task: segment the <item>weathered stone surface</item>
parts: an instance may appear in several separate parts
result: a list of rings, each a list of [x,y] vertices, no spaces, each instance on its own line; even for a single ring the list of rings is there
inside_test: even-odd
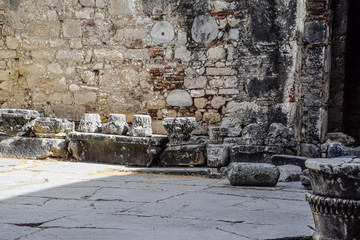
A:
[[[168,105],[175,106],[183,107],[186,106],[191,106],[193,103],[192,99],[187,91],[183,90],[175,90],[171,92],[170,93],[166,100]]]
[[[300,176],[300,181],[304,188],[308,190],[312,190],[310,178],[309,171],[308,169],[305,169]]]
[[[321,196],[327,196],[337,198],[360,200],[360,158],[343,157],[345,158],[317,159],[308,159],[306,162],[306,166],[309,170],[312,188],[314,193]]]
[[[201,15],[196,17],[195,18],[193,22],[191,31],[192,37],[195,42],[204,43],[209,43],[213,41],[217,37],[219,30],[218,31],[218,26],[214,18],[210,16]]]
[[[224,139],[229,133],[229,129],[221,127],[209,127],[208,132],[210,139],[210,143],[215,144],[219,144],[223,143]]]
[[[327,158],[334,158],[343,156],[352,155],[350,149],[344,146],[339,142],[331,142],[328,147],[327,156]]]
[[[43,159],[48,157],[52,157],[67,158],[68,154],[67,148],[68,144],[68,141],[64,139],[38,138],[33,138],[16,136],[14,137],[0,136],[0,156],[3,157],[19,158],[36,159]]]
[[[91,133],[101,132],[101,124],[100,115],[98,114],[84,114],[84,115],[81,120],[78,129],[78,131],[82,132],[86,132]]]
[[[263,145],[264,141],[263,131],[262,130],[259,124],[253,123],[254,124],[250,124],[245,127],[244,128],[241,133],[241,142],[238,144],[245,145]]]
[[[301,167],[294,165],[280,165],[282,166],[278,166],[278,168],[280,172],[279,182],[286,182],[299,181],[300,179],[300,175],[302,174],[302,170]]]
[[[207,166],[210,167],[223,167],[228,165],[229,161],[229,146],[225,144],[208,144],[206,148],[207,154]]]
[[[34,122],[33,121],[34,119],[40,116],[39,112],[34,110],[16,109],[1,109],[0,114],[0,116],[2,120],[2,128],[6,133],[6,134],[11,136],[14,135],[23,135],[29,132],[30,131],[32,127]]]
[[[166,118],[163,120],[163,124],[165,128],[168,133],[169,143],[173,145],[183,144],[187,144],[190,140],[192,131],[195,129],[196,125],[196,121],[194,117],[182,117],[178,118]]]
[[[272,123],[269,128],[267,137],[266,142],[267,145],[275,146],[288,147],[294,147],[297,145],[293,132],[292,132],[286,127],[282,124],[280,123]]]
[[[32,129],[32,131],[37,137],[48,138],[65,138],[67,133],[71,132],[75,130],[75,126],[74,122],[69,122],[69,121],[65,119],[53,118],[49,118],[39,117],[34,120],[34,125]]]
[[[133,118],[132,126],[130,130],[130,135],[136,137],[151,137],[152,135],[152,127],[151,117],[148,115],[134,115]]]
[[[151,32],[151,37],[154,42],[162,44],[163,43],[167,43],[171,42],[174,38],[175,32],[174,34],[174,29],[170,22],[166,21],[159,21],[154,24],[154,25]]]
[[[271,163],[276,166],[287,165],[295,165],[301,167],[302,170],[306,169],[305,165],[305,161],[309,158],[307,157],[298,156],[290,155],[276,155],[278,154],[271,156]]]
[[[327,133],[325,137],[324,141],[328,141],[328,140],[336,142],[339,142],[345,146],[351,146],[355,143],[355,139],[352,137],[341,132],[330,132],[332,133]]]
[[[325,41],[326,39],[327,25],[326,21],[312,21],[310,22],[306,22],[305,24],[304,35],[304,39],[309,43],[320,43]]]
[[[206,163],[205,152],[204,154],[205,149],[205,145],[169,145],[164,151],[161,155],[160,157],[159,164],[163,165],[164,166],[194,166],[203,165]]]
[[[68,38],[78,37],[82,35],[81,27],[79,22],[75,20],[69,19],[63,23],[63,31],[64,37],[70,37]]]
[[[259,163],[230,163],[228,167],[229,170],[227,176],[229,180],[231,185],[236,186],[274,186],[276,185],[280,175],[278,168],[273,165],[269,164]]]
[[[209,60],[221,60],[226,58],[226,52],[224,48],[220,47],[212,47],[214,48],[210,48],[207,52],[207,56]]]
[[[168,141],[166,136],[140,137],[136,137],[116,135],[109,135],[97,133],[85,133],[73,132],[68,135],[71,141],[69,145],[69,151],[73,156],[73,157],[79,161],[96,162],[100,162],[133,166],[141,166],[148,167],[156,161],[165,145]]]
[[[220,96],[218,96],[214,97],[211,101],[211,106],[215,109],[219,109],[225,105],[226,101],[226,99],[225,98]]]
[[[135,1],[133,0],[110,0],[109,3],[109,13],[114,16],[123,15],[129,15],[134,14],[135,10]]]
[[[320,157],[320,148],[314,144],[301,144],[301,156],[310,157],[312,158],[316,158]]]
[[[236,145],[231,147],[230,148],[230,162],[251,162],[266,163],[270,163],[271,161],[271,156],[275,154],[283,154],[285,150],[281,147],[277,146],[258,146],[240,145]],[[230,143],[232,142],[226,141],[226,143]]]
[[[108,122],[102,125],[102,132],[108,134],[114,134],[123,135],[127,133],[129,129],[126,120],[126,116],[123,114],[110,114],[109,117]]]

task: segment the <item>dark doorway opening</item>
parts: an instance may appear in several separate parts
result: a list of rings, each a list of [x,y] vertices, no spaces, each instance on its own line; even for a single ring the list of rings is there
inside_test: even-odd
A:
[[[336,132],[341,131],[355,138],[356,145],[360,145],[360,42],[358,26],[360,22],[360,0],[333,0],[331,8],[333,13],[332,34],[331,44],[332,48],[331,70],[328,109],[328,132]]]

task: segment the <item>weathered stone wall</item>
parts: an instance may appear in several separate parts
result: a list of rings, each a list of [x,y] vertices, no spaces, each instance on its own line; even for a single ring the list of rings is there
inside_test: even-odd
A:
[[[215,0],[176,1],[172,0],[44,0],[40,1],[22,0],[11,1],[1,0],[0,5],[1,38],[0,43],[0,102],[2,108],[25,108],[38,110],[44,116],[56,116],[78,122],[84,113],[99,113],[104,120],[112,113],[125,113],[130,123],[134,114],[151,114],[154,133],[165,133],[160,120],[166,117],[194,116],[201,124],[196,133],[206,135],[208,126],[219,125],[231,128],[231,135],[240,135],[241,128],[250,123],[257,123],[266,129],[274,122],[281,123],[293,129],[299,141],[300,135],[300,96],[301,85],[300,79],[304,2],[299,0],[243,0],[239,1]],[[323,48],[314,48],[309,53],[309,57],[324,53]]]

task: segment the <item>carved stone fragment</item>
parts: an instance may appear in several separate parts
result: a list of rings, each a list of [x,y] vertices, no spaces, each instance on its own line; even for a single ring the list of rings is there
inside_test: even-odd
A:
[[[191,137],[191,132],[195,129],[196,125],[196,121],[194,117],[182,117],[180,118],[166,118],[163,120],[163,124],[165,128],[168,133],[169,143],[172,145],[180,144],[184,144],[188,143]]]
[[[102,131],[103,133],[112,134],[123,135],[127,133],[129,128],[128,129],[128,125],[126,121],[126,116],[123,114],[110,114],[109,117],[108,122],[102,125]]]
[[[1,114],[2,124],[2,128],[4,132],[6,132],[7,135],[12,136],[17,135],[19,136],[24,135],[30,131],[32,127],[34,119],[40,116],[39,112],[34,110],[16,109],[3,109],[0,113]]]
[[[85,132],[92,133],[101,132],[101,124],[100,115],[98,114],[85,114],[81,120],[78,129],[81,132]]]
[[[69,121],[65,119],[53,118],[48,118],[40,117],[35,119],[33,128],[32,132],[38,137],[51,138],[65,138],[67,133],[74,131],[75,126],[73,122],[69,122]]]
[[[293,132],[282,124],[280,123],[272,123],[269,128],[267,137],[266,142],[266,144],[271,146],[290,147],[294,147],[297,145],[294,136]]]
[[[130,130],[130,134],[131,136],[140,137],[151,137],[152,135],[152,128],[151,117],[148,115],[134,115],[133,117],[133,121],[132,126]]]

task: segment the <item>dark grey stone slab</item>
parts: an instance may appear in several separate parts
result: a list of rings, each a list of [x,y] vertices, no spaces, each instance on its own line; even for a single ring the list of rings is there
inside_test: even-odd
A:
[[[151,137],[137,137],[118,135],[111,135],[91,133],[85,133],[73,132],[68,135],[71,141],[69,145],[69,150],[78,161],[95,162],[100,162],[125,165],[134,166],[149,166],[154,163],[157,159],[168,141],[168,137],[160,135]]]
[[[283,154],[285,150],[281,147],[277,146],[261,146],[241,145],[230,146],[230,162],[252,162],[267,163],[271,163],[271,156],[275,154]]]
[[[172,145],[167,147],[161,155],[160,158],[160,164],[166,166],[196,166],[203,165],[206,163],[205,154],[205,145]]]

